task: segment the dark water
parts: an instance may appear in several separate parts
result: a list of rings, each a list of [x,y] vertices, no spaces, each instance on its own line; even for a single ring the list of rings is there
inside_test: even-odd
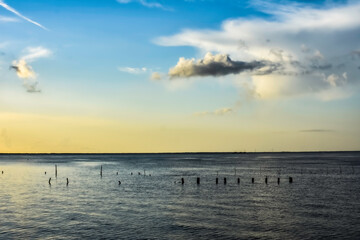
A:
[[[0,155],[0,170],[5,171],[0,176],[0,239],[147,239],[360,239],[360,152],[344,152],[342,153],[283,153],[243,154],[193,154],[129,155]],[[58,164],[58,175],[56,179],[54,169],[54,164]],[[184,185],[178,183],[182,177],[186,180]],[[196,177],[201,177],[200,185],[196,184]],[[103,168],[103,177],[99,174],[101,164]],[[218,173],[219,185],[214,184]],[[293,183],[289,184],[289,176],[293,177]],[[223,177],[227,177],[227,185],[223,183]],[[255,184],[251,183],[251,177],[255,177]],[[277,180],[279,176],[282,180],[278,186]],[[66,177],[71,182],[66,187]],[[51,176],[51,187],[47,182]],[[239,176],[241,184],[236,184]],[[268,175],[268,184],[264,183]],[[122,184],[118,185],[120,179]]]

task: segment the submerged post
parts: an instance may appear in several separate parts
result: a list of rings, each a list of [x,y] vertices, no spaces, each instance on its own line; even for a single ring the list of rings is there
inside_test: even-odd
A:
[[[278,178],[277,183],[280,184],[280,178]]]
[[[216,184],[218,184],[218,176],[216,179]]]
[[[57,177],[57,165],[55,163],[55,177]]]
[[[184,178],[181,178],[181,182],[183,186],[184,184]]]
[[[67,187],[69,183],[69,180],[70,179],[66,178],[67,184],[66,182]]]
[[[200,177],[197,177],[197,184],[200,184]]]
[[[268,178],[266,176],[265,181],[266,185],[268,182]]]
[[[254,183],[254,178],[252,178],[252,183]]]
[[[237,178],[237,183],[240,184],[240,178]]]
[[[291,177],[289,177],[289,183],[292,183],[293,182],[293,178]]]
[[[101,164],[100,173],[101,178],[102,176],[102,166]]]
[[[225,176],[224,181],[225,186],[227,184],[227,180]]]
[[[116,175],[118,175],[118,172],[116,172]]]
[[[118,185],[121,185],[121,181],[118,181]]]

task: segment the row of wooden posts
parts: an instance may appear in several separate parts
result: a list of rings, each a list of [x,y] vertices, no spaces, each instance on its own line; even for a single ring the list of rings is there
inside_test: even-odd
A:
[[[223,183],[226,184],[227,184],[227,179],[225,176],[223,179]],[[293,183],[293,178],[291,177],[289,177],[289,183]],[[199,184],[200,184],[200,177],[197,177],[197,179],[196,183]],[[217,177],[215,181],[216,184],[220,183],[219,182],[219,178]],[[184,178],[181,178],[181,184],[184,184],[185,182]],[[268,177],[265,178],[265,182],[267,185],[268,181]],[[237,178],[237,183],[240,184],[240,178]],[[251,181],[253,183],[255,183],[255,178],[252,178]],[[277,183],[280,184],[280,178],[277,178]]]
[[[55,177],[57,177],[57,165],[55,165]],[[224,184],[227,184],[227,179],[225,176],[223,180]],[[293,178],[291,177],[289,177],[289,183],[291,183],[293,182]],[[181,178],[181,184],[183,185],[185,182],[184,178]],[[197,177],[197,184],[200,184],[200,177]],[[102,178],[102,166],[101,164],[100,171],[100,175]],[[219,179],[217,176],[215,182],[217,184],[219,183]],[[265,178],[265,182],[267,185],[268,181],[268,177]],[[50,177],[48,182],[50,186],[51,184],[51,177]],[[277,183],[280,184],[280,179],[278,176],[277,181]],[[240,184],[240,178],[237,178],[237,183]],[[253,183],[255,183],[255,178],[252,178],[251,181]],[[66,178],[67,182],[67,186],[69,184],[69,180],[70,179]],[[121,184],[121,181],[118,181],[119,185]],[[144,176],[145,174],[145,169],[144,171]],[[140,175],[141,173],[139,172],[138,174]],[[115,174],[118,175],[118,172]],[[130,174],[133,175],[133,173]],[[46,175],[46,172],[45,173]]]

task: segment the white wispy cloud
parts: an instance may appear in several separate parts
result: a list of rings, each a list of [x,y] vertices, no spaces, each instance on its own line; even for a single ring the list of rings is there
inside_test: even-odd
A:
[[[232,114],[235,112],[234,109],[226,107],[227,108],[216,109],[218,110],[212,111],[206,111],[194,113],[194,115],[199,117],[206,116],[222,116]]]
[[[16,18],[9,17],[5,16],[0,16],[0,22],[18,22],[18,19]]]
[[[144,0],[118,0],[116,1],[122,4],[127,4],[133,2],[139,3],[140,4],[145,7],[150,8],[156,8],[168,11],[170,11],[173,9],[163,6],[161,3],[157,2],[151,2]]]
[[[254,4],[257,9],[271,15],[265,18],[241,18],[224,21],[220,30],[194,30],[188,29],[172,36],[166,36],[155,39],[156,43],[163,46],[191,46],[197,48],[203,55],[208,52],[219,53],[214,56],[231,56],[231,62],[227,60],[222,65],[222,70],[226,70],[234,62],[265,62],[276,68],[266,74],[259,74],[253,71],[238,71],[238,78],[252,86],[257,96],[264,99],[269,98],[296,96],[301,95],[318,97],[324,100],[329,100],[349,96],[357,89],[347,86],[356,86],[360,81],[359,77],[360,56],[359,52],[360,32],[360,2],[351,2],[340,5],[327,5],[319,7],[312,5],[287,3],[282,5],[266,1],[258,1]],[[182,59],[175,67],[169,70],[170,76],[174,74],[174,70],[183,70],[177,72],[175,76],[187,77],[189,72],[194,72],[194,66],[199,71],[198,64],[195,60],[187,59]],[[218,71],[205,76],[219,76]],[[205,59],[201,59],[199,64],[203,64]],[[237,72],[229,71],[228,74],[233,74]]]
[[[38,87],[38,83],[39,83],[37,79],[38,75],[35,72],[32,67],[29,63],[33,62],[38,59],[40,58],[44,58],[49,57],[52,53],[50,50],[40,46],[38,47],[29,47],[25,49],[25,54],[18,60],[14,60],[10,68],[15,70],[18,77],[23,80],[23,85],[26,90],[31,93],[41,92],[41,91]]]
[[[125,72],[131,74],[141,74],[146,73],[150,70],[144,67],[140,68],[128,67],[118,67],[118,70],[122,72]]]
[[[37,22],[32,20],[29,18],[23,15],[19,12],[7,4],[2,0],[0,0],[0,6],[11,12],[21,18],[41,28],[46,30],[48,29],[44,27],[44,26]]]

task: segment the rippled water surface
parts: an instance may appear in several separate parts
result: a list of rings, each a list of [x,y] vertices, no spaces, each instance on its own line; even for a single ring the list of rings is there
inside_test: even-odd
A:
[[[342,153],[269,153],[247,154],[153,154],[131,155],[0,155],[0,198],[0,239],[31,239],[35,238],[48,239],[139,239],[360,239],[360,152],[344,152]],[[58,174],[55,178],[55,163],[58,167]],[[196,184],[196,177],[200,177],[200,185]],[[104,174],[100,177],[100,165]],[[293,177],[293,183],[289,183],[289,177]],[[185,181],[184,186],[180,182],[182,177]],[[51,176],[51,186],[47,183]],[[219,184],[214,183],[218,176]],[[269,181],[265,185],[266,175]],[[276,182],[280,176],[280,185]],[[222,180],[227,177],[227,184]],[[256,181],[251,184],[251,177]],[[69,178],[69,186],[65,184]],[[240,177],[240,185],[236,182]]]

